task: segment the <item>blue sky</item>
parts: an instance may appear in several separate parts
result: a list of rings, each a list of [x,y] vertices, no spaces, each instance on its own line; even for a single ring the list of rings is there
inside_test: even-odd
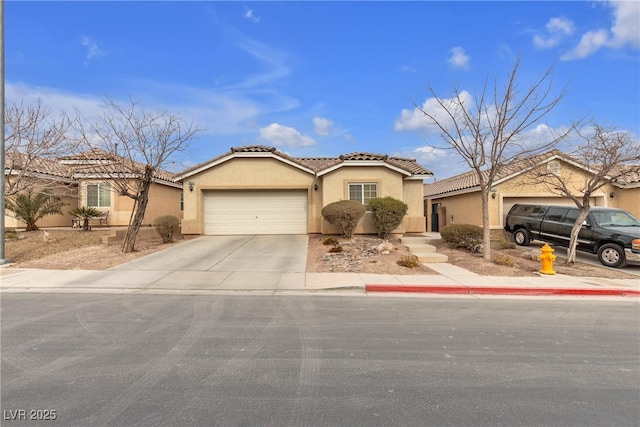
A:
[[[640,3],[636,1],[558,2],[239,2],[30,2],[6,1],[5,6],[5,72],[7,101],[35,102],[39,98],[53,110],[79,108],[88,116],[97,111],[101,95],[121,102],[134,97],[147,109],[173,112],[206,128],[178,163],[185,168],[228,151],[231,146],[260,144],[276,146],[279,150],[299,157],[332,156],[358,151],[413,157],[442,179],[467,170],[453,152],[442,150],[439,135],[415,114],[414,104],[429,105],[428,83],[441,98],[450,97],[454,86],[470,92],[480,90],[487,76],[506,76],[518,56],[522,57],[522,83],[527,84],[554,63],[554,82],[558,91],[568,82],[570,93],[545,123],[553,128],[569,125],[572,120],[585,117],[640,135]]]

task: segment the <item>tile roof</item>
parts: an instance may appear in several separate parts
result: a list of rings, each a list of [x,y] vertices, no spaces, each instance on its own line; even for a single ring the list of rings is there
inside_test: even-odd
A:
[[[478,175],[473,171],[469,171],[437,182],[424,185],[424,197],[431,197],[448,193],[475,188],[480,185]],[[518,160],[504,166],[496,176],[494,182],[516,175],[522,172],[533,164],[538,164],[552,158],[559,158],[574,164],[581,165],[579,161],[572,157],[556,149],[524,159]],[[613,182],[620,185],[640,183],[640,173],[637,165],[621,165],[620,167],[629,171],[622,177],[614,180]],[[481,172],[486,175],[487,171]]]
[[[40,174],[58,178],[71,179],[71,173],[69,169],[55,160],[39,157],[32,157],[24,153],[12,152],[7,152],[5,155],[5,173],[15,171]]]
[[[80,177],[88,175],[107,175],[130,174],[140,173],[146,167],[143,163],[132,161],[122,156],[99,149],[95,148],[85,152],[72,155],[59,157],[58,160],[63,164],[70,168],[74,177]],[[160,169],[155,171],[154,178],[162,181],[175,182],[174,175],[164,170]]]
[[[187,175],[192,172],[203,168],[210,164],[236,153],[272,153],[277,156],[288,160],[301,166],[309,169],[316,173],[337,165],[346,161],[382,161],[406,171],[413,175],[433,175],[430,171],[417,163],[415,159],[392,157],[381,154],[359,152],[342,155],[336,158],[319,157],[303,158],[293,157],[279,151],[274,147],[258,145],[250,146],[232,147],[230,151],[207,161],[189,168],[176,175],[181,176]]]

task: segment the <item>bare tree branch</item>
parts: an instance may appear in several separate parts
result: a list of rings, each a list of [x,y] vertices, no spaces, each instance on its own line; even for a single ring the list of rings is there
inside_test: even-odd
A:
[[[532,141],[524,135],[549,115],[567,94],[567,86],[563,87],[558,93],[554,93],[552,77],[553,67],[548,69],[522,92],[518,89],[520,62],[519,58],[509,73],[504,89],[500,90],[498,80],[494,81],[492,91],[487,78],[480,93],[472,97],[455,87],[452,99],[442,98],[437,95],[433,87],[429,85],[429,92],[445,115],[444,119],[438,117],[438,111],[429,111],[414,103],[415,107],[438,129],[445,145],[455,150],[475,173],[481,188],[484,237],[484,257],[489,260],[491,256],[488,204],[489,193],[495,179],[505,165],[528,156],[548,150],[553,147],[570,133],[576,124],[571,125],[556,135],[552,133],[549,139],[541,141]]]

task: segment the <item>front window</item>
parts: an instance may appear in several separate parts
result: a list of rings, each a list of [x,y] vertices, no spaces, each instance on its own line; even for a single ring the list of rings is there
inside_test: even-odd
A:
[[[349,200],[357,201],[360,202],[366,206],[368,206],[370,200],[378,197],[377,184],[375,183],[351,183],[348,185],[349,193]]]
[[[88,207],[110,207],[111,197],[111,189],[109,184],[103,183],[98,184],[87,184],[87,199],[86,197]]]

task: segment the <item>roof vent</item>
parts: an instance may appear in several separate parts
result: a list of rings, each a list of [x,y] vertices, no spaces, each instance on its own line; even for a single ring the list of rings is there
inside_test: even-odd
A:
[[[556,161],[552,161],[548,163],[547,164],[547,171],[550,173],[557,174],[559,173],[561,169],[561,165],[560,162]]]

